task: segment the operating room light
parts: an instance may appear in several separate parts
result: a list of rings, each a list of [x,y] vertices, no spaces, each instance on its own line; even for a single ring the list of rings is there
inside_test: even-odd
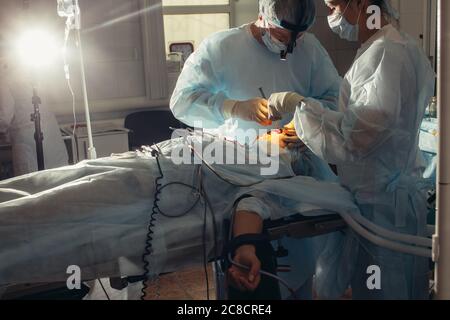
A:
[[[43,31],[29,31],[22,35],[19,39],[17,43],[17,47],[19,56],[23,63],[30,67],[38,68],[48,66],[51,62],[55,60],[60,52],[55,40],[51,35]]]

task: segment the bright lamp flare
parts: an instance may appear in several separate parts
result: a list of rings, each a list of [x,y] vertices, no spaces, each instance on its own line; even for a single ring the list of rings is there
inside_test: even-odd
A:
[[[47,33],[42,31],[31,31],[26,33],[21,37],[17,43],[17,47],[21,60],[26,64],[31,67],[41,67],[49,65],[53,61],[55,60],[57,56],[60,51],[53,37]]]

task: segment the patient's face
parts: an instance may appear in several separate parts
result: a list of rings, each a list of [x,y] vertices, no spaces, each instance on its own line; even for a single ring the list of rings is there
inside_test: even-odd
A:
[[[269,143],[274,143],[278,144],[281,149],[283,149],[287,148],[287,146],[284,142],[284,140],[285,134],[281,132],[279,133],[275,131],[274,130],[271,134],[267,134],[263,136],[259,137],[259,141],[266,141]]]
[[[266,141],[272,143],[277,143],[281,149],[286,149],[287,145],[285,141],[285,138],[289,136],[296,136],[297,134],[295,130],[295,126],[293,120],[292,122],[283,127],[283,129],[277,130],[272,131],[270,134],[267,134],[258,138],[261,141]]]

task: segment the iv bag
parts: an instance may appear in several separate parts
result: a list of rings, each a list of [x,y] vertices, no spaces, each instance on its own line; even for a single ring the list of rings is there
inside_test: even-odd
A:
[[[57,0],[57,11],[59,16],[62,17],[70,17],[74,16],[75,12],[75,5],[73,0]]]

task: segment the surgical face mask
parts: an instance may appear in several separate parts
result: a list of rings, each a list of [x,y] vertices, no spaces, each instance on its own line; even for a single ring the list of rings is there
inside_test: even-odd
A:
[[[358,41],[359,35],[359,20],[361,15],[360,11],[356,25],[350,24],[344,16],[344,15],[348,8],[351,0],[348,3],[346,8],[343,13],[338,12],[332,15],[328,16],[328,22],[330,27],[332,31],[339,35],[342,39],[354,42]]]
[[[271,52],[275,53],[280,54],[280,52],[285,51],[287,50],[287,46],[283,43],[276,39],[271,36],[269,32],[265,32],[262,36],[262,40],[265,45]]]
[[[265,31],[262,36],[262,40],[265,45],[268,49],[269,50],[274,53],[280,54],[280,52],[285,51],[287,50],[287,46],[283,43],[278,40],[273,38],[268,31]]]

